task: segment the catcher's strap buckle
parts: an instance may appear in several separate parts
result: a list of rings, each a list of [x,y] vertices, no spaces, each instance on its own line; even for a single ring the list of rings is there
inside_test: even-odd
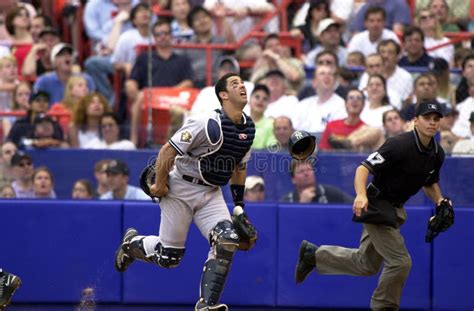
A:
[[[197,184],[211,187],[212,186],[205,183],[205,182],[198,178],[193,177],[188,175],[184,175],[183,174],[182,179],[188,182]]]

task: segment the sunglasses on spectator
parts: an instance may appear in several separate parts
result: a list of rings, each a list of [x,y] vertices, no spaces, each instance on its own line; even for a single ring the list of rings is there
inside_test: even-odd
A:
[[[19,12],[14,16],[19,17],[29,17],[29,14],[28,13],[24,11],[21,11]]]
[[[420,15],[420,20],[434,19],[435,17],[435,15],[431,14],[429,15]]]
[[[154,36],[158,37],[161,36],[167,36],[171,34],[171,32],[162,31],[160,32],[154,32]]]

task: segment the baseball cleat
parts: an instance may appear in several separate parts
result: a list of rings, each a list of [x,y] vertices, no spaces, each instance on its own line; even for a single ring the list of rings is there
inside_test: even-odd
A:
[[[12,297],[15,292],[21,284],[21,279],[17,276],[2,270],[0,270],[0,310],[1,310],[10,304]]]
[[[305,240],[303,240],[300,245],[298,262],[297,262],[295,274],[295,280],[297,284],[303,282],[310,273],[314,270],[316,266],[316,262],[315,253],[317,249],[317,246]]]
[[[126,271],[128,267],[129,266],[134,262],[134,258],[127,254],[127,250],[130,243],[133,238],[138,235],[138,234],[137,230],[133,228],[128,228],[122,240],[122,242],[116,252],[115,257],[115,267],[117,271],[122,272]]]
[[[224,304],[219,304],[211,306],[207,305],[203,302],[202,303],[200,299],[196,304],[195,307],[195,311],[228,311],[228,306]]]

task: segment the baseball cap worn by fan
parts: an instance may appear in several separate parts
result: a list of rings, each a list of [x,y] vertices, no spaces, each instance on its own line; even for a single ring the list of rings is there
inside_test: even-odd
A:
[[[35,101],[42,101],[49,102],[49,95],[47,92],[41,91],[35,91],[37,92],[33,92],[30,96],[30,102]]]
[[[240,71],[240,67],[238,62],[234,57],[230,56],[221,56],[218,63],[219,64],[219,68],[220,68],[226,64],[230,64],[231,66],[231,71],[237,73],[241,72]]]
[[[74,56],[75,55],[75,51],[72,45],[65,43],[61,43],[63,42],[56,44],[52,49],[50,54],[51,62],[54,63],[55,58],[62,53],[66,51],[70,53],[70,54]]]
[[[22,151],[18,151],[12,156],[11,161],[11,166],[18,166],[21,162],[21,161],[26,159],[27,160],[32,161],[32,157]]]
[[[338,27],[340,27],[340,26],[334,19],[330,18],[326,18],[321,21],[320,22],[317,30],[316,33],[317,36],[320,36],[322,32],[326,31],[330,26],[334,25]]]
[[[421,115],[426,115],[432,113],[437,113],[442,119],[443,115],[443,110],[439,102],[435,101],[427,101],[417,104],[417,105],[415,109],[415,116],[417,117]]]
[[[118,174],[129,175],[129,170],[128,165],[124,162],[120,160],[111,160],[107,165],[105,172],[111,174]]]
[[[245,181],[245,190],[250,190],[257,186],[258,185],[265,186],[264,181],[262,177],[254,175],[247,176],[247,177]]]

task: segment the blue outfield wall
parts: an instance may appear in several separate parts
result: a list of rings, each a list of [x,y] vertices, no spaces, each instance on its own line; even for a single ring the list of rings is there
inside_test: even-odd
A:
[[[208,243],[193,224],[189,233],[184,260],[179,267],[169,270],[141,262],[134,263],[124,275],[114,271],[113,257],[123,232],[130,225],[145,234],[158,234],[160,215],[159,205],[143,202],[49,201],[18,200],[14,201],[2,200],[0,204],[3,237],[0,253],[0,267],[22,276],[23,285],[15,296],[15,302],[32,303],[77,303],[84,288],[93,287],[98,303],[193,304],[198,297],[200,274],[209,249]],[[351,206],[248,204],[247,210],[259,231],[259,239],[255,248],[247,253],[237,252],[222,300],[230,305],[332,308],[368,308],[371,294],[377,283],[377,277],[328,276],[312,273],[304,284],[296,285],[293,278],[298,248],[302,239],[307,239],[317,244],[334,244],[357,248],[362,226],[351,222]],[[426,310],[472,310],[474,306],[473,286],[474,282],[474,250],[471,246],[474,235],[474,209],[456,207],[456,222],[453,228],[437,237],[433,244],[424,243],[427,220],[431,214],[431,207],[407,207],[408,219],[402,230],[414,263],[402,299],[402,308]]]

